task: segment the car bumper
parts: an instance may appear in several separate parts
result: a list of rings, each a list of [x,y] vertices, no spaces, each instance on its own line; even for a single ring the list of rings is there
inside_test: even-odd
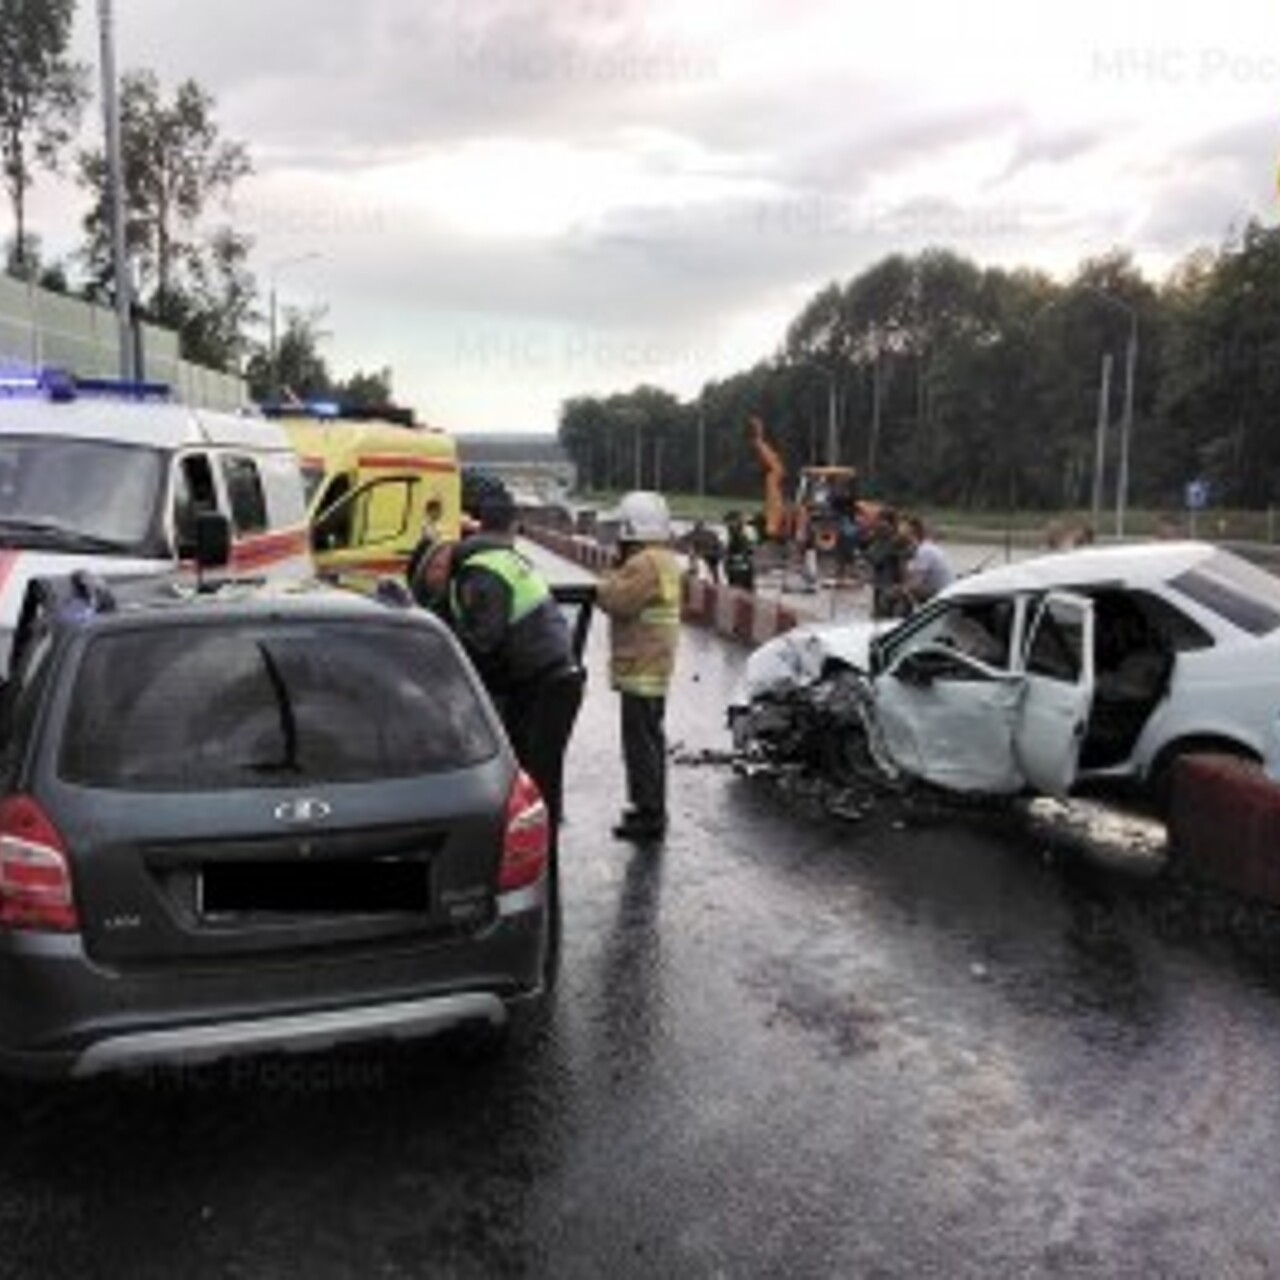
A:
[[[74,1078],[160,1065],[199,1066],[232,1056],[273,1052],[308,1052],[331,1049],[349,1043],[378,1038],[405,1040],[436,1034],[465,1023],[485,1022],[501,1027],[508,1017],[504,1001],[492,993],[474,993],[371,1006],[114,1036],[92,1044],[76,1056],[69,1072]]]
[[[369,1040],[408,1040],[434,1035],[466,1023],[503,1026],[510,1007],[540,997],[546,936],[546,890],[541,884],[499,898],[496,919],[481,932],[453,940],[357,955],[320,955],[219,967],[105,970],[86,955],[79,935],[0,934],[0,1073],[42,1077],[79,1077],[158,1066],[196,1066],[239,1055],[312,1052]]]

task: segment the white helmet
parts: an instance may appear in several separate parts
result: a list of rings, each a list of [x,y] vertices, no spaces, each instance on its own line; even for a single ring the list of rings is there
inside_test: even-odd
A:
[[[669,511],[664,497],[659,493],[648,491],[633,491],[624,496],[617,510],[619,525],[618,537],[621,542],[668,542],[671,537],[671,524]]]

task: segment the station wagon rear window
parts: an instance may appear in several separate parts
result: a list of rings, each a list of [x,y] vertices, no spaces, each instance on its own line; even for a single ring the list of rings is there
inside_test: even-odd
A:
[[[149,628],[101,635],[92,640],[77,673],[59,757],[59,774],[69,782],[112,789],[209,791],[297,785],[301,782],[360,782],[434,774],[473,765],[491,757],[499,748],[478,696],[447,638],[419,629],[292,620],[284,623]]]
[[[1264,635],[1280,627],[1280,579],[1257,567],[1235,557],[1218,554],[1210,557],[1202,564],[1172,579],[1170,585],[1187,597],[1216,613],[1240,629],[1254,635]]]

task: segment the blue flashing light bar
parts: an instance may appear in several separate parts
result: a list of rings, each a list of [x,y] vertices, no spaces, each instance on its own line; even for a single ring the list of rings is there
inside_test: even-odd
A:
[[[63,369],[47,368],[38,370],[0,371],[0,398],[46,398],[54,402],[68,402],[82,395],[87,396],[140,400],[167,400],[171,398],[171,390],[168,384],[154,381],[99,378],[78,378]]]
[[[143,400],[170,399],[171,389],[168,383],[143,380],[130,380],[98,378],[74,379],[75,392],[79,394],[125,398]]]
[[[325,421],[370,422],[384,422],[407,427],[414,427],[414,414],[412,409],[389,404],[374,406],[354,406],[331,400],[299,400],[287,402],[266,402],[259,405],[261,413],[267,418],[304,418]]]

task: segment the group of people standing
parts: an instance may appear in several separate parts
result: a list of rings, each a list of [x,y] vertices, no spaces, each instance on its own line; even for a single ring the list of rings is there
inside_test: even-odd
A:
[[[724,518],[725,538],[703,520],[698,520],[683,541],[690,560],[691,569],[700,563],[705,567],[711,581],[718,585],[722,580],[729,586],[748,591],[755,590],[755,551],[757,535],[738,510],[727,512]]]
[[[490,479],[463,496],[470,529],[459,541],[436,541],[428,532],[405,571],[413,599],[445,621],[467,652],[491,696],[521,767],[538,786],[547,808],[554,843],[563,814],[563,760],[583,696],[585,679],[568,622],[544,577],[515,544],[516,505],[502,481]],[[667,828],[666,698],[674,668],[679,631],[681,585],[668,506],[659,493],[628,493],[619,506],[617,563],[597,582],[596,604],[610,619],[610,682],[620,696],[622,745],[628,803],[612,832],[620,840],[644,843],[662,839]],[[874,617],[901,616],[942,589],[954,576],[946,555],[917,518],[881,508],[862,549],[872,569]],[[754,590],[754,541],[740,513],[726,516],[726,540],[700,522],[684,542],[688,552],[706,565],[714,582],[723,574],[729,585]]]
[[[873,592],[872,613],[877,618],[904,616],[955,579],[950,560],[919,518],[885,506],[878,510],[868,530],[844,548],[840,558],[843,576],[845,563],[860,553],[870,567]],[[701,564],[711,581],[751,591],[755,589],[755,540],[750,526],[736,510],[725,515],[725,538],[705,522],[699,520],[680,542],[688,556],[691,572]]]
[[[548,812],[554,844],[563,815],[563,760],[581,703],[585,680],[567,621],[542,574],[515,546],[516,505],[502,481],[488,478],[463,494],[469,530],[459,541],[437,541],[428,531],[407,565],[406,576],[414,601],[437,614],[451,629],[474,664],[500,716],[519,764],[539,788]],[[658,493],[632,493],[620,505],[619,562],[597,585],[597,604],[611,619],[611,683],[621,696],[622,741],[629,802],[613,832],[618,839],[639,842],[660,840],[667,827],[665,701],[674,665],[679,628],[680,584],[678,563],[669,546],[671,532],[666,503]]]
[[[872,616],[876,618],[904,617],[952,582],[955,575],[948,557],[939,544],[930,536],[920,517],[901,514],[887,505],[877,512],[862,551],[871,569]]]

